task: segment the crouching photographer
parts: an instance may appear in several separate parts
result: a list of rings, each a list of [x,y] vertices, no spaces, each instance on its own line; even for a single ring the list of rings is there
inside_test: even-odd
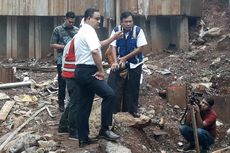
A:
[[[197,127],[197,133],[200,147],[202,145],[202,149],[200,153],[207,153],[209,149],[209,146],[213,144],[216,137],[216,120],[217,116],[216,112],[212,109],[213,104],[214,106],[214,101],[212,97],[207,96],[200,102],[200,106],[199,107],[197,103],[192,103],[188,104],[188,109],[184,124],[180,127],[180,131],[182,135],[189,143],[190,144],[181,150],[178,150],[184,152],[195,149],[195,146],[194,135],[192,127],[191,108],[194,108],[196,121]]]

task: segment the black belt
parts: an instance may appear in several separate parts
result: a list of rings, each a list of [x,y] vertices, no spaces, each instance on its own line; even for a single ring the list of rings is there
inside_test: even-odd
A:
[[[97,69],[97,66],[95,65],[89,65],[83,64],[79,64],[75,66],[78,68],[90,68]]]

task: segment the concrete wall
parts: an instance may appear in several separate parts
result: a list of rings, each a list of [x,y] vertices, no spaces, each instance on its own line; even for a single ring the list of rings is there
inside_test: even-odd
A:
[[[0,46],[1,46],[0,50],[0,54],[2,55],[6,55],[6,41],[7,37],[6,33],[7,29],[6,31],[6,25],[7,21],[6,17],[0,16],[0,35],[1,33],[0,40]]]
[[[161,52],[169,46],[169,44],[175,44],[178,50],[181,49],[185,51],[188,51],[188,43],[189,39],[188,30],[188,19],[187,17],[177,16],[171,16],[165,17],[161,16],[157,16],[155,17],[150,17],[150,29],[151,35],[150,39],[151,47],[152,52],[155,53]],[[149,34],[148,32],[147,35]]]
[[[12,57],[16,59],[25,58],[34,58],[38,59],[46,56],[50,53],[56,53],[54,49],[50,48],[50,40],[52,33],[53,29],[57,26],[63,24],[63,17],[31,17],[27,16],[15,17],[8,16],[6,17],[0,17],[2,23],[0,27],[0,33],[6,36],[1,38],[0,44],[4,47],[1,48],[0,55],[7,55],[7,57]],[[188,50],[188,17],[184,16],[151,16],[147,21],[143,15],[135,18],[135,24],[141,27],[145,34],[148,44],[148,45],[144,47],[144,54],[161,52],[169,46],[169,44],[175,44],[177,48],[186,51]],[[101,41],[107,39],[112,29],[107,28],[103,28],[103,19],[100,25],[100,29],[96,30]],[[77,17],[75,25],[78,26],[82,17]],[[107,47],[102,48],[103,56],[105,51]]]

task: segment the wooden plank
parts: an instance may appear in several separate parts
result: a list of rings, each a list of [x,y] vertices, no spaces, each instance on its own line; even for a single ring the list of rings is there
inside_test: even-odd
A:
[[[193,131],[194,135],[195,145],[196,149],[196,153],[200,153],[199,144],[199,142],[197,130],[193,130],[194,132]],[[194,108],[191,109],[191,113],[192,125],[193,129],[197,129],[196,120]]]
[[[35,58],[35,19],[34,17],[30,17],[29,22],[29,58]]]
[[[2,108],[0,112],[0,120],[3,121],[5,120],[9,113],[11,109],[15,103],[15,101],[6,101],[6,102]]]
[[[7,41],[6,46],[7,44],[6,49],[7,58],[10,58],[12,55],[12,40],[11,42],[12,38],[12,17],[8,16],[7,17],[7,34],[6,36],[7,38],[6,37]]]

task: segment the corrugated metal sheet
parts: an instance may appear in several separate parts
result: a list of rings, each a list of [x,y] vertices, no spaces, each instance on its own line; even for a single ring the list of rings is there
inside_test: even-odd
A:
[[[106,12],[106,0],[0,0],[0,15],[22,15],[29,16],[27,15],[36,16],[62,16],[68,11],[74,11],[77,16],[83,16],[86,9],[90,7],[96,8],[100,10],[101,15],[105,16]],[[189,16],[201,16],[202,8],[202,0],[121,0],[121,4],[120,8],[121,12],[128,11],[128,10],[134,13],[134,14],[143,15],[181,15],[185,14]],[[110,0],[110,17],[114,19],[114,13],[115,7],[114,0]],[[148,5],[145,3],[149,3]]]
[[[180,8],[181,0],[150,0],[149,9],[149,15],[179,15],[180,13]]]
[[[83,16],[86,9],[89,8],[95,8],[100,10],[101,15],[104,15],[106,12],[106,0],[68,0],[68,10],[74,11],[77,16]]]
[[[181,14],[184,14],[188,16],[201,17],[202,15],[202,5],[203,1],[201,0],[181,0]]]
[[[29,16],[27,15],[36,16],[62,16],[68,11],[73,11],[75,12],[77,16],[83,16],[86,9],[90,7],[96,8],[99,9],[101,14],[104,15],[105,11],[105,0],[0,0],[0,15],[22,15]]]

